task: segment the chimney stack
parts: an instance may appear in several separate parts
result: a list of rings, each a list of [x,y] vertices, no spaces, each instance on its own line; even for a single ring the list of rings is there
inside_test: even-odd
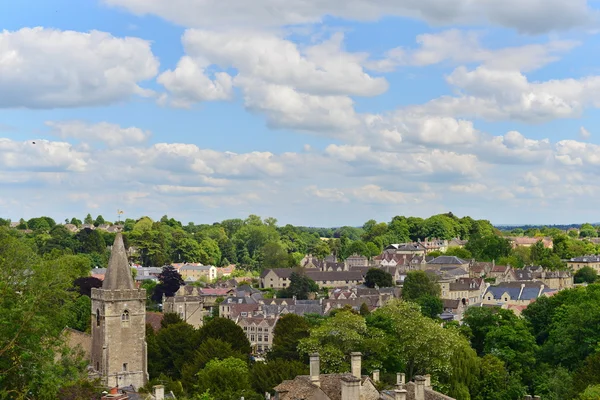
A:
[[[361,360],[362,354],[359,352],[352,352],[351,354],[350,352],[351,362],[351,374],[355,377],[360,379],[361,377]]]
[[[405,374],[403,373],[397,373],[397,380],[396,385],[400,387],[402,387],[405,383]]]
[[[156,400],[164,400],[164,386],[162,385],[157,385],[153,386],[153,392],[155,399]]]
[[[395,390],[394,391],[394,400],[406,400],[407,395],[407,391],[404,389],[397,389]]]
[[[361,379],[354,377],[342,377],[341,380],[341,400],[360,400],[360,387]]]
[[[424,376],[425,380],[425,387],[430,389],[431,387],[431,376],[432,375],[428,374]]]
[[[315,385],[320,387],[320,360],[319,355],[318,353],[314,353],[309,355],[310,361],[310,379],[311,383],[315,384]]]
[[[425,400],[425,388],[426,378],[422,376],[415,376],[414,380],[416,385],[415,390],[415,400]]]
[[[380,378],[380,372],[377,368],[376,370],[373,370],[372,374],[373,378],[373,382],[375,383],[379,382]]]

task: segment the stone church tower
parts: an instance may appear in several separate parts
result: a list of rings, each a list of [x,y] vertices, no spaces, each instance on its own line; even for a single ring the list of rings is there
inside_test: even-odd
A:
[[[118,233],[115,239],[102,288],[93,288],[91,293],[92,303],[92,335],[91,366],[95,371],[94,375],[101,378],[103,384],[110,387],[121,387],[132,385],[137,389],[142,386],[148,381],[147,364],[147,352],[145,336],[145,311],[146,293],[145,289],[136,289],[134,283],[121,233]]]

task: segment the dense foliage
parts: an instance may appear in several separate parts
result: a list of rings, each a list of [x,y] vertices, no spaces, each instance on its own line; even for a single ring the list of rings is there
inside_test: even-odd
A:
[[[253,360],[245,333],[232,321],[212,316],[201,329],[195,329],[174,315],[165,315],[160,331],[147,328],[148,366],[153,383],[161,382],[181,398],[216,399],[258,398],[283,380],[307,373],[306,354],[316,350],[321,354],[323,372],[347,371],[349,351],[362,351],[364,372],[381,369],[383,378],[401,370],[410,376],[430,372],[436,388],[460,400],[519,399],[527,392],[548,399],[596,398],[600,381],[600,285],[592,284],[597,278],[594,272],[584,268],[575,277],[591,285],[561,292],[549,298],[542,297],[525,310],[521,319],[509,311],[485,308],[469,308],[462,327],[447,324],[444,328],[437,318],[441,310],[439,285],[423,272],[411,272],[404,282],[403,299],[371,312],[366,304],[357,311],[340,308],[327,317],[289,315],[280,319],[275,328],[274,348],[265,362]],[[445,254],[465,258],[521,266],[533,263],[555,269],[564,267],[562,259],[599,252],[598,246],[588,239],[599,236],[597,227],[587,224],[566,233],[556,228],[530,228],[499,232],[487,221],[459,218],[449,213],[422,218],[396,216],[389,223],[370,220],[361,227],[319,228],[277,226],[277,220],[250,215],[247,219],[232,219],[209,225],[184,224],[166,216],[155,222],[147,217],[123,222],[125,244],[134,263],[160,267],[177,262],[199,262],[220,266],[232,264],[256,274],[264,268],[297,267],[305,253],[322,258],[332,253],[342,260],[355,253],[374,258],[389,244],[435,237],[469,239],[466,248],[450,248]],[[101,283],[88,275],[93,267],[106,267],[114,234],[102,229],[83,228],[83,223],[99,227],[109,224],[103,217],[87,215],[82,221],[76,218],[64,221],[81,228],[76,234],[47,216],[20,221],[16,229],[9,229],[10,221],[0,218],[0,399],[97,398],[98,384],[86,381],[85,360],[64,347],[63,328],[89,331],[90,291]],[[183,282],[167,267],[158,285],[148,281],[142,284],[155,299],[175,292]],[[283,295],[305,298],[318,289],[313,281],[297,273]],[[553,247],[546,248],[541,241],[530,247],[513,247],[506,236],[550,237]],[[370,273],[369,285],[388,286],[388,275]]]

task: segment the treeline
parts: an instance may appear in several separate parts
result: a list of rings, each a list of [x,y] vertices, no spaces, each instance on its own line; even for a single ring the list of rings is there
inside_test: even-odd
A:
[[[278,226],[276,219],[251,215],[246,219],[230,219],[212,224],[197,225],[191,222],[186,225],[166,215],[156,222],[146,216],[136,220],[127,219],[121,223],[127,248],[133,247],[132,260],[146,266],[163,266],[167,264],[181,262],[200,262],[207,265],[223,266],[233,263],[250,270],[261,270],[265,268],[296,266],[306,253],[321,257],[333,254],[342,260],[353,254],[373,257],[381,253],[382,249],[389,244],[436,238],[443,239],[484,237],[497,233],[489,221],[473,219],[469,217],[458,218],[450,212],[425,218],[397,216],[388,222],[367,221],[361,228],[345,226],[334,229],[326,228],[297,227],[292,225]],[[114,239],[114,234],[103,230],[85,228],[74,234],[48,216],[19,221],[17,229],[42,257],[53,258],[62,255],[83,254],[89,258],[94,266],[106,266],[109,254],[107,247]],[[98,226],[110,223],[101,216],[94,218],[88,214],[83,221],[74,218],[64,221],[81,228],[83,223]],[[10,226],[10,220],[0,218],[0,225]]]
[[[589,223],[582,224],[562,225],[540,226],[533,226],[527,225],[523,226],[503,227],[499,227],[503,234],[507,236],[540,237],[551,237],[567,233],[569,237],[576,238],[594,238],[600,236],[600,225],[593,225]]]

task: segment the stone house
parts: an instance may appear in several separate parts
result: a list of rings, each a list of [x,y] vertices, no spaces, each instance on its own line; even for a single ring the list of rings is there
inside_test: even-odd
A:
[[[352,271],[322,271],[306,270],[305,274],[317,284],[321,288],[328,288],[343,287],[351,285],[359,285],[363,283],[364,279],[362,272],[354,270]]]
[[[257,354],[261,354],[266,352],[272,348],[273,340],[273,331],[278,318],[252,317],[241,318],[235,322],[242,328],[248,339],[251,345],[253,353]]]
[[[537,243],[537,242],[542,241],[544,247],[549,249],[553,249],[553,243],[552,238],[544,237],[546,238],[516,237],[507,237],[511,244],[512,248],[521,247],[531,247]]]
[[[202,288],[189,285],[185,286],[181,286],[174,297],[163,297],[163,311],[177,314],[185,321],[196,328],[202,327],[203,323],[204,317],[213,313],[214,308],[219,306],[219,299],[225,299],[234,295],[234,288]]]
[[[520,282],[533,281],[541,281],[547,288],[561,290],[574,287],[574,278],[571,271],[549,271],[540,266],[528,266],[521,269],[516,269],[512,270],[512,281]]]
[[[532,281],[527,282],[506,282],[501,284],[488,287],[483,297],[482,305],[494,305],[511,307],[512,306],[527,306],[542,296],[550,296],[556,293],[557,291],[546,287],[542,282]]]
[[[287,268],[277,268],[275,269],[266,269],[261,273],[260,278],[260,284],[261,288],[265,288],[282,289],[288,287],[290,283],[290,277],[293,272],[301,272],[297,269]]]
[[[445,282],[441,284],[442,288],[442,299],[460,300],[465,305],[480,303],[487,288],[485,281],[481,278],[468,278],[462,277],[453,282],[447,283]]]
[[[449,267],[462,268],[468,271],[470,265],[470,261],[464,260],[455,256],[442,256],[437,257],[430,261],[426,263],[427,268],[441,269],[443,267]]]
[[[495,278],[496,283],[508,282],[512,280],[512,267],[509,265],[494,265],[487,275],[487,277],[491,278]]]
[[[567,266],[575,272],[586,266],[591,268],[595,270],[596,272],[600,274],[600,255],[587,255],[585,256],[577,257],[567,260]]]
[[[368,258],[358,254],[354,254],[346,258],[345,262],[346,264],[348,269],[350,269],[354,267],[367,267],[369,266],[369,262]]]
[[[207,266],[200,264],[185,264],[179,268],[179,272],[184,280],[189,281],[196,281],[202,278],[205,278],[211,281],[215,280],[217,277],[217,268],[214,266]]]

